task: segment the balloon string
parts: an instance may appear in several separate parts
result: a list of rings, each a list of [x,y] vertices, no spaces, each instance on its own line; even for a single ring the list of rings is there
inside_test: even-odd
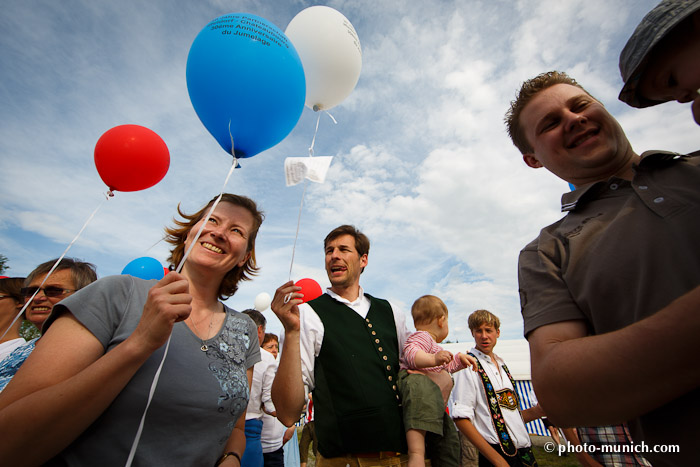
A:
[[[148,399],[136,434],[135,439],[128,457],[125,467],[130,467],[133,461],[136,451],[143,429],[147,412],[152,400],[160,375],[162,369],[164,365],[165,358],[168,352],[171,339],[169,335],[165,348],[163,357],[157,370],[150,388]]]
[[[326,110],[323,111],[330,117],[330,119],[334,122],[332,123],[337,124],[337,122],[335,118]]]
[[[125,467],[130,467],[140,440],[141,435],[145,422],[147,411],[151,403],[155,389],[159,380],[161,370],[168,354],[171,336],[169,336],[161,362],[153,380],[146,405],[128,458]],[[211,215],[222,198],[226,187],[233,172],[237,165],[237,161],[232,148],[232,153],[233,159],[231,168],[228,173],[223,184],[220,194],[212,205],[198,230],[196,235],[176,269],[177,274],[180,272],[193,247],[197,242],[201,234]]]
[[[148,252],[156,246],[163,241],[164,241],[164,238],[162,238],[160,239],[148,248],[147,247],[146,252]]]
[[[300,221],[302,212],[303,204],[306,190],[308,181],[306,178],[304,181],[304,186],[299,209],[297,224],[295,237],[293,247],[292,256],[289,273],[289,280],[291,280],[295,254],[296,245],[298,237],[300,225]]]
[[[309,156],[313,158],[314,152],[313,148],[315,144],[315,140],[317,135],[321,115],[319,112],[317,119],[316,125],[311,144],[309,148]]]
[[[108,191],[105,200],[101,201],[86,221],[78,233],[53,265],[40,284],[37,289],[31,297],[24,305],[12,321],[9,326],[0,337],[0,339],[4,338],[14,324],[22,315],[38,293],[41,288],[46,282],[47,280],[54,271],[70,249],[80,236],[89,223],[101,207],[113,194],[111,191]]]
[[[296,230],[289,273],[289,280],[291,280],[295,254],[296,245],[299,233],[301,216],[302,212],[305,194],[307,186],[308,181],[305,177],[304,186],[301,199],[298,215],[297,225]],[[315,140],[318,132],[321,114],[322,113],[318,113],[316,125],[311,144],[309,148],[309,157],[313,157],[314,151]],[[329,112],[324,110],[323,112],[327,114],[336,125],[338,123],[333,116]]]
[[[318,113],[318,115],[314,133],[312,140],[311,145],[309,148],[309,156],[313,158],[314,152],[313,148],[315,144],[315,140],[318,132],[319,124],[321,116],[321,113]],[[328,111],[324,110],[323,112],[329,116],[334,123],[334,124],[338,124],[336,120]]]

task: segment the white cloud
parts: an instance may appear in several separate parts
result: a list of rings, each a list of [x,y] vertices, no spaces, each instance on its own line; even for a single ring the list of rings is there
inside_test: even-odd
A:
[[[381,2],[329,1],[353,23],[363,47],[363,68],[356,90],[331,113],[339,123],[334,124],[322,113],[314,154],[335,156],[325,184],[308,184],[297,239],[293,278],[312,277],[327,286],[323,265],[322,238],[340,223],[354,223],[372,239],[370,263],[361,280],[367,292],[392,299],[407,311],[416,297],[430,292],[443,297],[451,311],[451,339],[467,340],[466,315],[477,308],[488,308],[503,318],[504,337],[515,338],[521,334],[516,275],[517,252],[545,226],[559,218],[559,197],[569,187],[546,171],[527,168],[507,136],[501,119],[522,80],[551,69],[567,70],[616,114],[636,149],[665,148],[680,151],[696,150],[697,130],[687,109],[674,103],[638,111],[617,102],[620,81],[616,56],[637,22],[656,1],[482,1]],[[283,29],[308,2],[294,1],[268,3],[255,1],[163,2],[73,2],[71,9],[30,0],[6,5],[0,30],[2,125],[0,132],[0,247],[17,274],[61,253],[106,191],[91,161],[95,143],[102,133],[117,124],[134,123],[153,128],[169,145],[172,167],[163,182],[141,193],[120,193],[104,205],[73,248],[74,254],[97,263],[99,274],[118,273],[131,259],[147,255],[165,261],[167,245],[159,241],[178,204],[191,213],[218,193],[232,162],[202,126],[190,104],[184,74],[188,51],[194,37],[212,18],[236,11],[260,15]],[[279,145],[251,159],[242,160],[226,189],[255,198],[268,215],[258,238],[258,259],[263,268],[256,280],[244,284],[229,304],[247,309],[261,290],[272,294],[288,277],[303,187],[285,188],[282,169],[284,157],[307,155],[318,115],[306,108],[295,130]],[[274,330],[280,324],[267,312]]]

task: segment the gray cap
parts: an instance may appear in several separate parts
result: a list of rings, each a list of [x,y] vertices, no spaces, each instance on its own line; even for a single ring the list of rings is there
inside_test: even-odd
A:
[[[624,85],[618,99],[633,107],[642,108],[659,104],[664,101],[649,100],[638,95],[637,86],[644,71],[649,54],[653,48],[657,44],[676,26],[700,8],[700,0],[663,0],[643,18],[621,52],[619,66]]]

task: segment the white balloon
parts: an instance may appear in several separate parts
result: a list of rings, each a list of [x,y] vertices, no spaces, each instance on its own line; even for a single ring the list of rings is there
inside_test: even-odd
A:
[[[325,6],[313,6],[303,10],[294,17],[287,27],[285,34],[291,41],[300,56],[303,65],[306,81],[306,106],[316,111],[330,109],[344,100],[356,86],[362,66],[362,53],[359,39],[354,28],[344,15],[332,8]]]
[[[255,297],[254,304],[254,309],[258,311],[262,312],[267,309],[270,305],[272,300],[270,295],[266,292],[262,292]]]

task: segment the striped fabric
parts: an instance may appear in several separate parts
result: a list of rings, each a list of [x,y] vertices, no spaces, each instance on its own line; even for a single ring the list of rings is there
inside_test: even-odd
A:
[[[532,382],[529,380],[516,380],[516,390],[518,394],[520,402],[520,409],[523,410],[531,407],[535,405],[532,395],[534,391],[532,388]],[[527,433],[543,436],[549,436],[549,432],[540,419],[536,419],[526,424]]]

